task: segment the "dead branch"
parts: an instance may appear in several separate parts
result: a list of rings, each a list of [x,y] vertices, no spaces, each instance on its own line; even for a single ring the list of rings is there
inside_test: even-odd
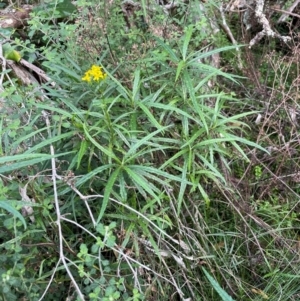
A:
[[[241,60],[240,50],[237,43],[237,42],[234,37],[228,25],[227,24],[225,16],[224,11],[223,5],[221,4],[219,11],[221,15],[222,21],[221,26],[231,41],[233,45],[237,46],[236,48],[238,61],[238,67],[241,71],[243,69],[242,58]]]
[[[268,20],[263,12],[264,5],[265,5],[264,0],[256,0],[255,16],[258,22],[263,26],[263,30],[257,34],[256,35],[250,42],[249,44],[249,48],[250,48],[260,41],[263,37],[267,36],[268,37],[276,37],[280,39],[285,43],[291,40],[291,37],[287,36],[282,36],[273,31]]]
[[[292,13],[297,6],[300,2],[300,0],[296,0],[287,10],[288,11],[281,11],[285,13],[278,19],[277,24],[284,22],[289,16],[290,15],[295,15]],[[296,16],[299,17],[299,15]]]

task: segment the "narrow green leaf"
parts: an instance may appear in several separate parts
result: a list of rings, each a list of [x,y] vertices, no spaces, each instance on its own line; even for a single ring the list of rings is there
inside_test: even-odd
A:
[[[193,25],[189,25],[189,26],[185,28],[185,33],[183,46],[182,51],[183,60],[186,61],[187,56],[186,56],[189,44],[193,31],[193,27],[194,27]]]
[[[87,147],[88,149],[88,144],[87,140],[83,139],[85,140],[81,141],[80,148],[78,152],[77,161],[77,170],[80,166],[80,164],[83,157],[86,153]]]
[[[194,62],[191,65],[189,61],[187,64],[187,66],[191,66],[195,68],[195,67],[199,68],[199,70],[205,74],[205,73],[209,74],[213,73],[215,76],[215,73],[217,73],[216,75],[225,77],[226,78],[238,84],[240,83],[235,79],[242,78],[244,78],[239,76],[230,74],[222,71],[212,66],[199,62]]]
[[[238,48],[246,46],[247,45],[229,45],[231,46],[226,46],[219,48],[215,48],[207,52],[202,49],[192,54],[194,57],[193,59],[188,62],[192,62],[197,61],[203,60],[203,59],[211,56],[214,54],[230,50],[235,50]]]
[[[163,96],[164,98],[162,91],[163,93],[163,91],[167,85],[166,83],[165,85],[164,85],[158,90],[153,94],[149,94],[151,95],[144,97],[146,98],[143,98],[142,102],[147,106],[149,106],[150,103],[154,103],[155,102],[159,99],[163,99]],[[147,83],[147,81],[142,81],[145,83]],[[160,98],[158,97],[161,96]]]
[[[57,107],[49,106],[51,105],[46,105],[41,103],[37,103],[36,105],[37,107],[51,112],[51,111],[59,113],[62,115],[67,117],[71,119],[74,117],[74,113],[71,113],[67,111]],[[81,112],[77,109],[76,108],[76,113],[80,113]]]
[[[236,149],[243,157],[246,161],[246,162],[250,163],[250,160],[246,154],[240,146],[234,141],[230,143],[236,148]]]
[[[145,18],[146,18],[148,9],[148,1],[146,4],[145,0],[140,1],[142,2],[143,16]]]
[[[9,212],[16,218],[20,219],[23,224],[25,229],[27,228],[26,222],[23,216],[12,206],[11,205],[9,201],[5,200],[0,200],[0,208],[2,208]]]
[[[160,168],[161,169],[163,169],[169,165],[173,162],[178,158],[184,155],[188,150],[189,149],[185,148],[179,151],[165,162]]]
[[[187,139],[188,139],[189,135],[190,135],[190,131],[189,131],[191,123],[187,117],[185,116],[183,116],[182,121],[182,138]],[[201,125],[201,128],[203,128],[202,125],[202,122],[200,122],[200,124],[199,124],[198,120],[197,122],[200,126]]]
[[[159,133],[173,126],[174,125],[168,125],[170,126],[162,127],[160,128],[144,137],[144,138],[138,141],[134,144],[132,146],[128,151],[124,158],[124,160],[126,160],[127,161],[133,159],[129,156],[134,156],[138,149],[139,148],[153,137],[157,135]]]
[[[192,137],[189,137],[188,141],[181,146],[182,149],[188,146],[191,146],[192,147],[194,142],[198,139],[202,140],[204,135],[205,133],[206,135],[206,132],[204,128],[201,128],[193,134]]]
[[[214,176],[222,180],[223,183],[226,183],[226,181],[223,175],[217,170],[215,166],[208,161],[205,157],[200,154],[196,154],[197,157],[203,162],[205,167],[208,167]]]
[[[120,163],[120,161],[115,155],[113,152],[100,145],[89,133],[86,125],[87,124],[83,124],[84,134],[85,132],[86,138],[88,138],[90,142],[94,145],[101,151],[105,154],[111,159],[113,159],[118,162]]]
[[[140,170],[146,172],[150,174],[154,174],[165,178],[174,181],[181,182],[182,180],[182,178],[178,176],[173,175],[162,170],[161,169],[163,168],[158,169],[150,166],[132,165],[129,165],[128,168],[130,168],[133,170]],[[186,184],[190,184],[191,185],[192,183],[186,180],[185,179]],[[151,175],[148,176],[151,177]]]
[[[176,55],[174,51],[163,41],[160,38],[154,37],[156,41],[157,41],[159,45],[163,47],[164,50],[168,53],[170,57],[173,62],[178,63],[179,61],[179,60]]]
[[[121,167],[118,167],[111,175],[106,185],[104,195],[102,202],[100,211],[99,215],[97,219],[97,224],[99,223],[103,216],[107,207],[109,200],[109,198],[112,193],[113,187],[118,177],[121,170]]]
[[[240,142],[240,143],[248,145],[261,150],[267,153],[269,153],[267,150],[256,143],[253,142],[248,140],[247,139],[232,135],[228,133],[222,132],[222,135],[226,137],[218,138],[213,138],[202,141],[193,146],[195,147],[193,148],[197,147],[196,148],[204,146],[213,145],[215,144],[227,142],[232,143]],[[186,144],[188,145],[188,141]]]
[[[151,157],[152,156],[154,152],[159,152],[170,149],[174,149],[170,146],[164,146],[160,145],[157,143],[152,143],[150,140],[149,142],[145,142],[145,143],[142,149],[138,151],[130,158],[125,161],[128,164],[134,164],[134,160],[139,157],[141,158],[147,155],[148,153]],[[125,154],[126,156],[126,152],[124,152]]]
[[[149,230],[149,225],[146,225],[141,218],[140,220],[139,218],[139,224],[143,230],[143,233],[147,236],[149,243],[150,241],[151,246],[158,257],[161,258],[161,253],[158,246],[153,237],[150,231]]]
[[[243,138],[227,133],[228,141],[234,141],[251,146],[269,154],[269,152],[264,148],[258,144],[247,139]],[[224,136],[227,134],[223,133]]]
[[[215,183],[219,183],[219,179],[216,175],[216,174],[209,170],[201,169],[202,170],[197,170],[195,173],[195,175],[199,176],[203,175],[204,178],[208,178],[215,182]],[[193,187],[193,190],[195,190],[195,187]],[[198,182],[197,185],[199,184]]]
[[[185,67],[185,61],[180,61],[177,66],[176,74],[175,78],[175,82],[177,82],[178,79],[181,73],[181,72]]]
[[[126,87],[123,86],[121,82],[116,79],[108,70],[103,67],[103,69],[110,79],[111,80],[116,84],[118,88],[118,92],[120,92],[123,97],[127,100],[130,99],[130,94],[126,88]]]
[[[131,137],[134,141],[136,139],[137,127],[137,113],[135,110],[130,116],[130,127]]]
[[[61,101],[69,108],[72,113],[72,117],[74,117],[74,115],[82,120],[84,120],[84,116],[86,113],[86,111],[81,111],[83,110],[78,109],[74,103],[68,100],[68,95],[65,96],[67,97],[61,97],[60,100]]]
[[[134,184],[140,192],[141,191],[143,192],[141,193],[144,197],[146,200],[148,197],[147,192],[143,185],[144,182],[146,186],[147,184],[148,189],[153,191],[154,192],[158,195],[160,194],[160,191],[156,183],[153,183],[153,181],[156,181],[163,185],[164,181],[163,181],[157,177],[154,176],[149,179],[149,176],[151,176],[147,173],[143,173],[143,171],[137,170],[135,173],[137,177],[135,178],[139,180],[134,181]],[[166,182],[165,185],[168,185]],[[160,199],[156,199],[156,201],[158,200]]]
[[[210,206],[210,201],[209,197],[200,183],[197,185],[197,186],[200,191],[201,194],[205,202],[207,208],[208,207]]]
[[[34,155],[36,157],[35,159],[27,160],[24,161],[19,158],[23,158],[22,157],[26,158],[26,155],[21,155],[11,156],[15,159],[11,159],[10,161],[17,160],[18,162],[3,166],[0,167],[0,173],[7,173],[5,172],[16,170],[36,164],[40,163],[47,160],[49,160],[53,157],[51,155],[37,154],[31,154]],[[67,153],[59,154],[54,156],[55,158],[61,156],[68,155],[74,152],[65,152]],[[1,159],[0,157],[0,163],[2,163],[1,161],[4,161],[2,157]],[[6,159],[12,157],[3,157]],[[18,156],[18,159],[14,158]],[[7,162],[9,161],[5,161],[6,163]]]
[[[198,92],[201,87],[205,84],[212,78],[218,75],[219,71],[218,69],[213,72],[210,72],[206,77],[202,78],[194,89],[196,94],[197,91]],[[203,95],[203,97],[206,97],[206,96],[207,95]],[[207,96],[208,99],[210,97],[208,96]],[[197,97],[198,99],[198,96]]]
[[[187,89],[189,93],[189,97],[191,98],[193,106],[193,108],[197,113],[207,133],[209,132],[208,127],[205,116],[203,110],[204,109],[200,107],[198,102],[195,96],[195,91],[193,86],[192,81],[188,73],[184,71],[183,76],[183,80],[184,78],[183,84]]]
[[[77,74],[79,73],[73,72],[73,71],[69,69],[64,67],[63,65],[53,64],[53,63],[52,61],[51,67],[55,69],[61,70],[62,71],[66,74],[75,79],[78,81],[81,81],[81,75]]]
[[[138,101],[139,96],[138,93],[139,95],[140,85],[140,68],[137,68],[134,73],[134,79],[132,91],[132,97],[134,102]]]
[[[210,283],[217,292],[223,301],[234,301],[234,299],[225,291],[223,289],[219,284],[207,271],[203,266],[202,269],[206,277],[209,281]]]
[[[2,141],[3,126],[3,117],[4,119],[3,115],[0,121],[0,157],[3,156],[4,152],[3,154]]]
[[[120,173],[119,176],[119,183],[120,195],[122,202],[127,202],[128,200],[128,190],[126,181],[125,181],[123,173]]]
[[[237,122],[242,126],[248,127],[250,126],[245,123],[237,120],[239,119],[249,115],[253,115],[259,113],[259,111],[250,111],[252,112],[247,112],[235,115],[232,116],[227,118],[227,117],[222,120],[218,121],[217,124],[218,126],[232,122]]]
[[[102,174],[105,170],[108,170],[114,167],[114,165],[113,164],[109,164],[107,165],[101,166],[93,170],[87,174],[83,176],[76,181],[75,186],[78,187],[79,187],[85,183],[92,178],[96,177],[98,174]],[[68,187],[62,191],[59,192],[59,195],[65,195],[72,190]]]
[[[41,132],[47,130],[47,127],[43,128],[42,128],[30,133],[26,135],[21,137],[17,140],[11,144],[10,149],[13,149],[19,146],[22,142],[27,140]]]
[[[153,115],[150,111],[143,103],[139,102],[138,105],[143,111],[149,119],[148,119],[152,124],[152,125],[158,129],[162,129],[162,127],[157,121]]]
[[[174,106],[170,104],[153,103],[149,103],[149,106],[152,107],[168,111],[175,112],[180,115],[184,116],[191,120],[192,120],[198,124],[199,124],[199,121],[191,115],[182,110],[181,109]]]
[[[182,168],[182,172],[181,176],[182,182],[181,180],[180,190],[178,196],[177,208],[177,212],[178,216],[180,214],[183,201],[184,195],[186,191],[187,185],[187,167],[188,165],[187,160],[184,160],[184,164]]]
[[[136,220],[139,218],[135,216],[134,217],[136,218],[135,222],[130,223],[129,226],[127,226],[126,232],[124,233],[126,233],[121,245],[121,248],[124,249],[127,245],[129,241],[132,241],[132,237],[133,231],[136,227]],[[119,254],[119,259],[121,259],[122,254]],[[123,216],[118,217],[121,218],[123,221]]]
[[[28,149],[24,154],[29,154],[34,152],[37,151],[37,150],[61,140],[72,137],[75,135],[76,131],[72,131],[64,134],[58,135],[51,138],[49,138],[34,146]]]
[[[136,185],[142,187],[142,189],[146,191],[147,193],[153,197],[160,203],[160,200],[158,196],[154,191],[154,190],[158,190],[152,184],[147,181],[140,175],[139,175],[128,167],[124,167],[124,169],[128,175]]]
[[[9,162],[15,161],[19,161],[28,159],[39,158],[47,158],[47,159],[51,158],[51,155],[47,154],[30,154],[26,153],[24,154],[9,156],[0,157],[0,164],[3,164]]]
[[[164,64],[164,68],[166,69],[162,70],[164,71],[158,72],[143,79],[143,82],[148,82],[156,79],[157,78],[163,77],[167,77],[168,75],[173,73],[173,69],[168,66],[169,65]],[[155,58],[151,61],[154,61],[155,64],[157,61],[157,59]]]
[[[157,186],[157,184],[153,184],[153,182],[159,183],[159,184],[164,186],[166,187],[170,187],[169,181],[160,177],[155,174],[151,173],[149,173],[140,168],[138,168],[134,170],[136,173],[146,181],[148,181],[149,185],[150,185],[155,189]],[[160,192],[158,191],[157,191],[158,193]]]
[[[81,72],[81,69],[79,65],[73,60],[71,55],[67,52],[65,54],[65,58],[72,64],[75,69],[77,69],[78,72]]]

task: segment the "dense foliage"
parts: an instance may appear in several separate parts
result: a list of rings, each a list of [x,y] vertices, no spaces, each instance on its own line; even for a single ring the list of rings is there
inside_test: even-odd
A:
[[[299,142],[297,117],[298,111],[298,49],[292,43],[278,50],[275,39],[267,39],[251,49],[247,48],[251,33],[243,31],[242,23],[235,14],[227,14],[227,23],[241,45],[231,44],[225,31],[219,30],[216,13],[221,1],[181,1],[173,10],[166,10],[167,1],[88,1],[35,1],[27,26],[19,30],[1,29],[2,43],[8,39],[13,50],[46,72],[52,81],[36,80],[36,84],[23,85],[4,66],[1,73],[0,210],[0,300],[101,300],[105,301],[174,300],[298,300],[300,295],[299,280],[299,189],[298,158]]]

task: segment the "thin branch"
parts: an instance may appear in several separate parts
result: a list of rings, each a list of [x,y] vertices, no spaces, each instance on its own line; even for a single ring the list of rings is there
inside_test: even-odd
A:
[[[85,299],[68,266],[65,259],[63,241],[63,237],[61,223],[62,217],[60,211],[59,200],[58,202],[57,185],[56,180],[57,178],[55,157],[55,153],[53,145],[51,143],[50,148],[50,152],[52,157],[51,160],[52,174],[52,178],[54,197],[55,206],[57,218],[56,222],[58,230],[59,242],[59,254],[60,258],[77,292],[80,299],[80,300],[84,301]],[[43,111],[42,114],[45,119],[48,131],[49,139],[51,136],[51,132],[50,128],[51,128],[49,117],[47,112]]]
[[[175,239],[168,234],[163,230],[159,228],[156,224],[146,217],[145,215],[126,204],[118,201],[118,200],[111,198],[109,198],[111,201],[116,203],[121,206],[122,206],[131,211],[137,215],[144,219],[155,228],[162,234],[169,238],[171,241],[177,245],[181,246],[184,249],[186,249],[186,245],[185,247],[181,242]],[[81,199],[85,201],[92,198],[103,198],[104,196],[99,194],[97,195],[91,195],[85,196],[80,193],[72,184],[71,186],[69,182],[68,184],[73,191],[78,194],[78,195]]]
[[[111,251],[112,250],[117,253],[121,256],[127,261],[126,259],[127,259],[145,269],[149,271],[150,271],[164,280],[172,284],[173,284],[170,280],[164,277],[158,273],[153,270],[149,267],[145,265],[124,253],[118,248],[111,247]],[[76,222],[72,220],[66,218],[62,216],[61,215],[61,219],[73,224],[82,229],[85,231],[96,240],[97,238],[97,237],[85,228]],[[117,245],[114,246],[118,247]]]
[[[46,288],[41,297],[38,301],[42,301],[50,287],[51,284],[54,278],[54,276],[59,265],[61,261],[61,259],[59,259],[54,269],[50,279],[48,283]]]
[[[299,18],[300,16],[297,14],[292,13],[293,11],[297,6],[300,2],[300,0],[296,0],[285,12],[285,10],[275,9],[273,10],[278,11],[285,13],[278,19],[277,24],[284,22],[289,15],[291,15]]]
[[[94,217],[92,212],[87,201],[88,198],[83,195],[81,193],[78,189],[74,186],[73,179],[66,181],[66,184],[78,195],[80,199],[84,201],[85,205],[86,206],[92,221],[94,228],[97,224]],[[58,179],[63,180],[63,177],[56,175]],[[89,198],[93,198],[93,196],[89,197]],[[99,196],[94,196],[97,197]]]
[[[51,78],[41,69],[34,65],[23,59],[21,59],[19,63],[31,70],[33,71],[41,78],[46,82],[48,82],[53,86],[55,86],[55,83],[51,81]]]
[[[6,39],[0,42],[0,58],[2,61],[2,70],[0,80],[0,88],[1,92],[4,91],[3,84],[4,77],[6,69],[6,59],[3,54],[3,50],[2,45],[6,43],[9,40],[7,39]],[[1,36],[3,36],[2,33]]]
[[[233,45],[237,46],[237,42],[234,37],[228,25],[227,24],[224,12],[223,3],[220,6],[219,11],[221,15],[222,21],[221,25],[224,30],[228,36],[231,41]],[[240,51],[239,47],[236,47],[238,62],[238,67],[241,71],[243,68],[242,60],[241,58]]]

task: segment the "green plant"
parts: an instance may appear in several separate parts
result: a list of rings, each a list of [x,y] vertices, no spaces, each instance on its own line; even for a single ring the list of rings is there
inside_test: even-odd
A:
[[[202,269],[205,275],[209,281],[210,283],[213,287],[218,293],[223,301],[233,301],[233,298],[226,293],[215,280],[206,270],[207,269],[203,268]]]
[[[17,36],[13,43],[21,53],[44,68],[52,82],[25,88],[12,79],[5,82],[1,96],[9,101],[9,106],[4,104],[1,119],[0,198],[7,202],[2,203],[0,241],[2,265],[0,283],[2,300],[66,300],[166,300],[173,299],[214,300],[259,300],[266,297],[277,301],[282,290],[290,299],[297,295],[298,265],[284,235],[295,240],[298,218],[294,208],[295,195],[290,192],[291,203],[284,202],[279,190],[265,191],[264,183],[272,173],[288,169],[287,165],[269,164],[270,157],[262,145],[267,146],[267,138],[260,144],[254,133],[258,124],[251,122],[261,108],[240,100],[241,78],[228,73],[226,68],[212,67],[209,60],[212,55],[230,52],[231,60],[237,46],[223,46],[224,36],[217,38],[220,48],[213,49],[205,46],[216,41],[210,30],[208,17],[214,6],[209,3],[195,25],[193,18],[198,16],[198,1],[186,1],[168,14],[154,1],[138,3],[127,21],[123,16],[125,1],[99,1],[99,6],[85,1],[74,2],[80,9],[71,14],[77,21],[72,24],[55,10],[55,5],[66,1],[47,2],[48,10],[37,8],[29,22],[28,34],[32,40],[23,43]],[[30,207],[31,214],[27,215],[21,210]],[[210,266],[211,274],[202,266]],[[9,71],[2,74],[9,79]]]

